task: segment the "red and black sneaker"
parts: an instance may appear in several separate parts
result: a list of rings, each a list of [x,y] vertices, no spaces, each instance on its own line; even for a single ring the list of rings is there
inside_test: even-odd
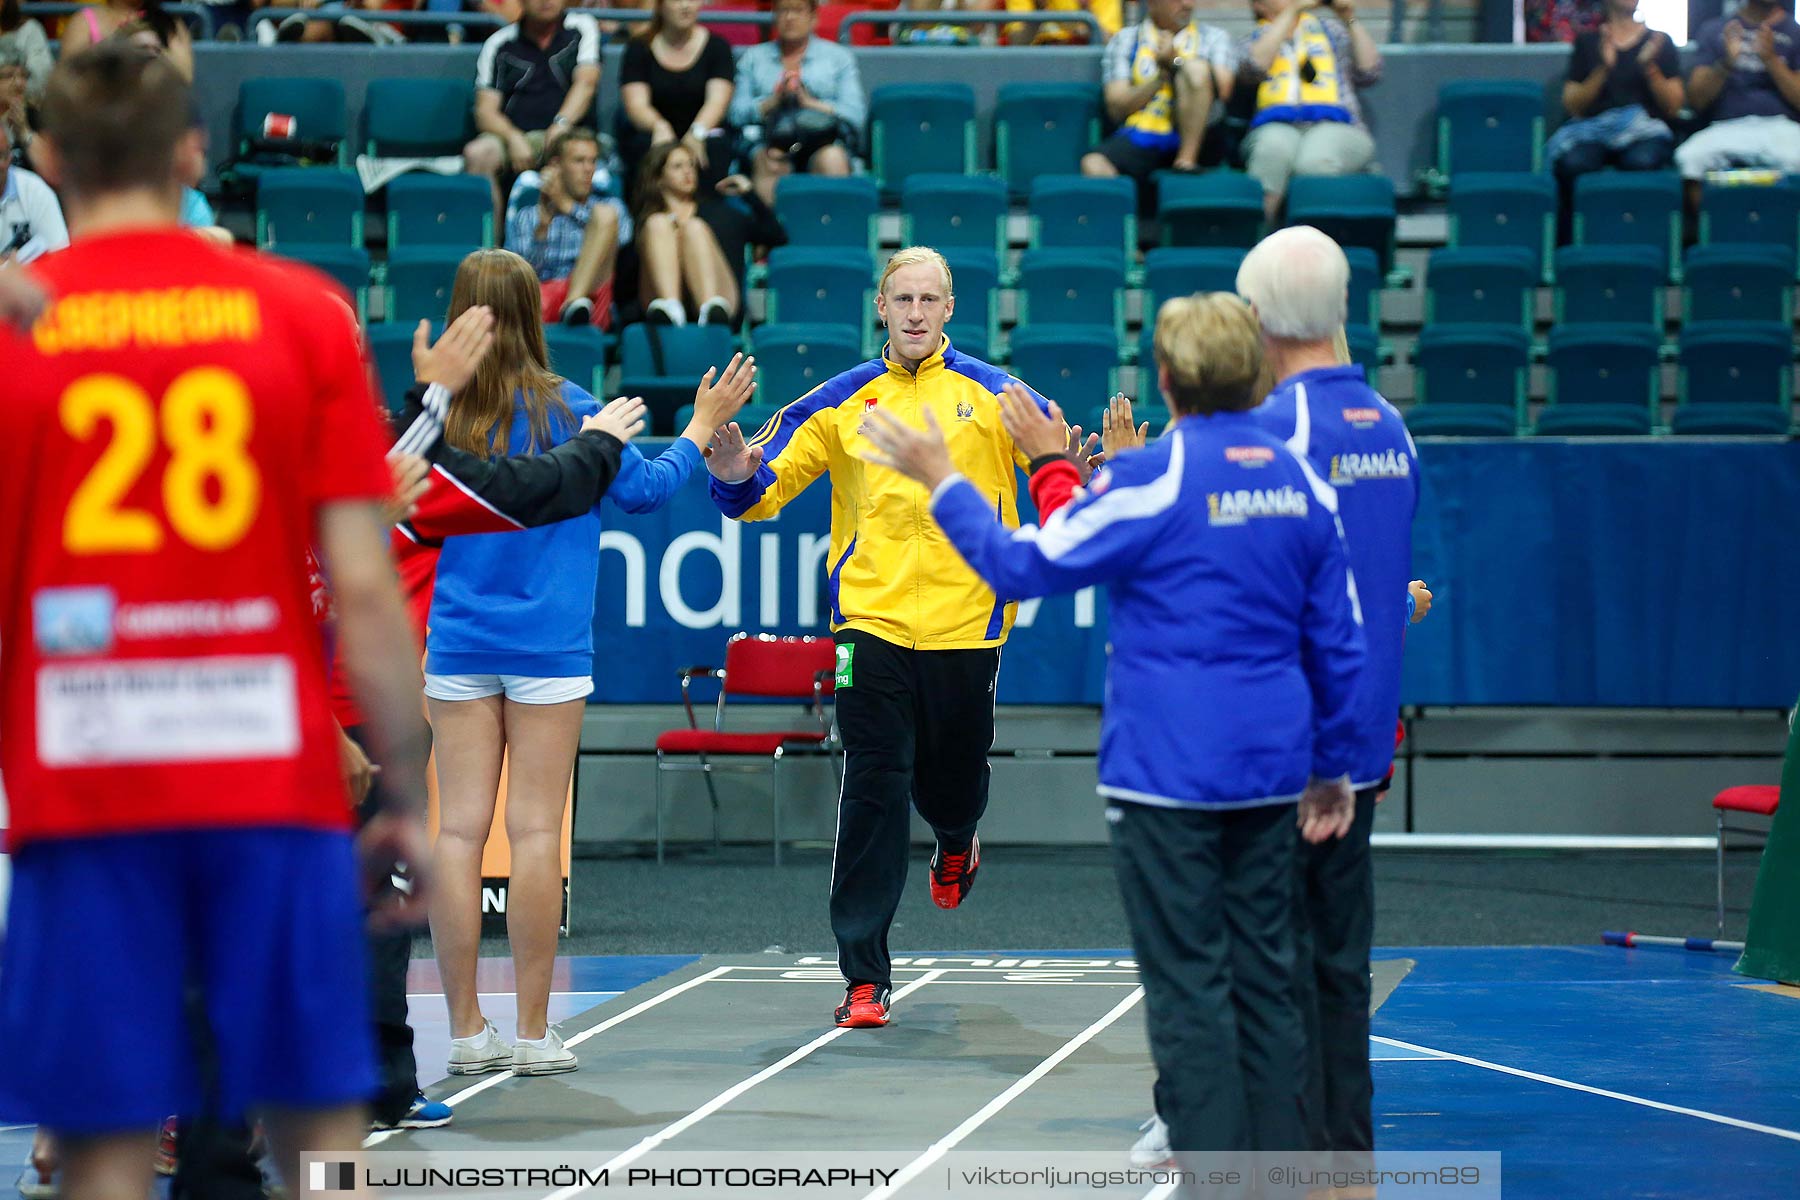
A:
[[[979,838],[975,836],[966,851],[959,853],[946,853],[941,844],[935,850],[930,863],[930,890],[933,901],[939,907],[946,910],[957,908],[972,887],[980,862]]]
[[[872,983],[853,983],[847,989],[844,1001],[834,1012],[835,1024],[841,1028],[872,1028],[884,1026],[888,1023],[889,987]]]

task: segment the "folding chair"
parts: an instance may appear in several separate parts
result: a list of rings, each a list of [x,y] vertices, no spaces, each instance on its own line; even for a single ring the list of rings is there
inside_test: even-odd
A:
[[[1723,789],[1713,798],[1717,830],[1716,863],[1717,931],[1722,938],[1725,929],[1724,872],[1725,833],[1732,832],[1767,839],[1767,830],[1727,825],[1725,816],[1729,812],[1747,813],[1773,818],[1779,803],[1779,787],[1771,785],[1741,785]]]
[[[665,731],[656,739],[656,843],[658,864],[664,861],[664,771],[701,771],[713,810],[714,846],[719,847],[719,802],[712,776],[718,771],[752,772],[768,769],[772,794],[772,835],[775,866],[782,863],[780,766],[785,756],[796,750],[824,751],[841,780],[837,742],[823,700],[834,691],[836,646],[829,638],[740,633],[728,640],[724,668],[694,667],[680,671],[682,697],[690,728]],[[817,725],[814,729],[765,732],[727,732],[724,728],[726,701],[729,695],[808,700]],[[691,696],[691,682],[700,678],[718,680],[719,690],[712,731],[700,729]],[[750,760],[728,766],[715,762],[716,758]],[[671,761],[671,756],[695,756],[696,761]]]

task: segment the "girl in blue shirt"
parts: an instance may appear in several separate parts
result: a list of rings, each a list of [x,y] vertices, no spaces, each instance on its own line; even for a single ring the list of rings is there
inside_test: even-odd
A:
[[[593,624],[601,522],[597,508],[585,515],[537,529],[450,538],[441,551],[428,626],[425,688],[435,740],[440,822],[434,857],[439,890],[432,906],[432,934],[452,1023],[451,1073],[476,1074],[510,1068],[519,1075],[574,1071],[578,1062],[547,1023],[548,998],[562,907],[561,851],[564,816],[587,695],[592,691]],[[471,306],[486,305],[495,314],[494,343],[471,384],[454,397],[447,416],[445,438],[450,445],[486,457],[546,451],[575,435],[583,418],[600,410],[595,397],[549,371],[536,276],[525,259],[505,250],[482,250],[465,258],[454,281],[449,321]],[[738,357],[717,381],[709,369],[696,394],[694,419],[678,441],[652,462],[628,444],[606,500],[631,513],[660,509],[693,472],[710,437],[748,400],[754,381],[753,361]],[[504,762],[507,797],[505,820],[512,864],[507,913],[517,992],[517,1045],[508,1045],[482,1013],[476,990],[482,853],[492,822]]]

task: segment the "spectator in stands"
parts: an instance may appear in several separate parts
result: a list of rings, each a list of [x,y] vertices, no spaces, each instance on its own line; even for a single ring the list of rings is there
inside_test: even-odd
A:
[[[737,61],[735,90],[730,110],[731,122],[744,132],[755,188],[765,204],[773,204],[776,182],[794,169],[831,177],[848,175],[868,109],[855,58],[844,46],[815,37],[818,0],[776,0],[773,9],[774,40],[748,47]]]
[[[18,41],[0,37],[0,125],[8,131],[15,154],[22,162],[26,161],[24,152],[33,136],[28,98],[29,78],[25,49]]]
[[[788,236],[776,216],[743,175],[730,175],[710,190],[700,189],[700,169],[686,143],[668,142],[653,149],[641,167],[634,195],[639,287],[649,322],[685,325],[691,302],[699,323],[737,323],[741,315],[742,281],[746,247],[784,245]]]
[[[101,4],[84,7],[66,20],[62,26],[59,54],[63,59],[97,44],[116,33],[129,22],[142,21],[155,31],[160,42],[168,48],[169,58],[186,79],[193,79],[193,57],[192,36],[184,21],[164,11],[163,0],[105,0]]]
[[[1010,12],[1088,12],[1099,22],[1104,37],[1109,39],[1117,34],[1122,26],[1122,0],[1005,0],[1005,9]],[[1084,25],[1053,23],[1029,24],[1019,22],[1005,26],[1005,38],[1010,45],[1054,45],[1087,44],[1090,30]]]
[[[41,98],[44,87],[55,61],[43,26],[36,19],[23,16],[20,0],[0,0],[0,67],[5,67],[10,56],[16,56],[12,64],[23,73],[22,95],[16,101],[8,97],[0,103],[7,107],[10,119],[10,107],[35,107]]]
[[[982,41],[983,27],[978,25],[946,23],[938,24],[917,23],[893,26],[892,41],[897,44],[973,45]],[[1001,7],[1000,0],[901,0],[898,9],[904,12],[979,12],[994,11]]]
[[[525,0],[518,21],[497,31],[485,41],[478,57],[474,114],[479,134],[463,149],[466,171],[492,181],[497,218],[504,221],[502,175],[515,175],[539,165],[549,136],[582,122],[592,112],[600,75],[601,34],[593,17],[577,12],[564,13],[565,0]]]
[[[1690,197],[1697,200],[1698,184],[1708,172],[1736,167],[1766,168],[1800,174],[1800,29],[1788,11],[1769,0],[1746,0],[1735,16],[1708,21],[1694,41],[1694,67],[1688,81],[1688,102],[1695,111],[1707,117],[1708,126],[1693,135],[1676,151],[1675,160],[1683,176],[1690,181]]]
[[[1106,177],[1124,174],[1143,186],[1157,169],[1197,170],[1203,140],[1209,127],[1221,118],[1234,85],[1238,57],[1229,35],[1219,28],[1194,21],[1194,0],[1145,0],[1146,20],[1113,36],[1105,49],[1103,102],[1108,118],[1120,128],[1082,159],[1082,174]]]
[[[1350,175],[1368,170],[1374,158],[1375,144],[1362,119],[1356,90],[1377,83],[1384,65],[1378,46],[1357,20],[1352,0],[1339,0],[1330,7],[1314,7],[1301,0],[1251,0],[1260,27],[1242,40],[1242,81],[1257,88],[1251,128],[1244,145],[1246,169],[1264,188],[1266,216],[1273,222],[1292,175]]]
[[[4,125],[0,123],[0,265],[28,263],[43,253],[60,249],[69,244],[68,232],[57,197],[48,184],[34,172],[11,164],[12,137]]]
[[[302,42],[306,43],[397,44],[406,40],[398,28],[380,21],[378,14],[384,11],[411,11],[424,7],[424,0],[268,0],[268,6],[300,8],[308,11],[289,15],[277,24],[271,21],[258,22],[256,28],[257,41],[264,44]],[[364,17],[351,10],[365,10],[373,15]]]
[[[731,172],[735,141],[727,122],[734,91],[735,66],[729,43],[699,25],[700,0],[653,0],[653,17],[646,30],[627,44],[620,64],[619,148],[629,178],[635,178],[651,149],[678,142],[686,147],[700,171],[700,186],[709,189]]]
[[[1675,140],[1667,121],[1676,118],[1685,104],[1678,52],[1665,34],[1651,30],[1635,17],[1637,0],[1607,0],[1607,18],[1601,29],[1576,36],[1561,99],[1570,119],[1554,132],[1545,150],[1558,178],[1567,186],[1578,176],[1612,165],[1626,170],[1660,170],[1669,164]]]
[[[595,324],[606,330],[612,325],[613,278],[621,232],[621,205],[612,198],[593,194],[600,149],[597,136],[588,128],[578,127],[558,136],[551,144],[540,179],[537,203],[508,209],[504,246],[528,261],[540,280],[543,319],[571,325]]]

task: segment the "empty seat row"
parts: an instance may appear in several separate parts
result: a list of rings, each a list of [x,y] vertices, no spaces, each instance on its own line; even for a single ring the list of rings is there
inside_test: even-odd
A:
[[[1648,246],[1563,246],[1555,255],[1555,322],[1560,327],[1587,324],[1637,324],[1660,330],[1664,323],[1665,272],[1659,253]],[[1526,250],[1515,247],[1477,248],[1463,247],[1432,251],[1426,277],[1426,318],[1428,325],[1507,324],[1532,329],[1539,277]],[[1718,244],[1692,247],[1685,258],[1682,314],[1685,321],[1791,321],[1794,267],[1787,249],[1776,245]]]
[[[1678,363],[1679,399],[1672,427],[1678,433],[1786,434],[1792,422],[1790,378],[1793,354],[1791,325],[1711,320],[1688,325],[1681,333]],[[1500,326],[1426,327],[1413,351],[1415,403],[1406,420],[1415,435],[1509,436],[1526,428],[1526,375],[1529,365],[1529,338],[1521,328]],[[1650,433],[1658,421],[1660,386],[1660,340],[1654,330],[1633,326],[1587,325],[1552,329],[1548,342],[1549,402],[1537,420],[1536,433],[1564,435],[1638,435]]]
[[[1447,198],[1450,246],[1461,248],[1513,247],[1527,251],[1533,272],[1545,282],[1553,278],[1557,195],[1554,180],[1538,174],[1465,173],[1451,179]],[[1653,252],[1665,278],[1679,278],[1683,195],[1681,177],[1671,172],[1602,172],[1578,178],[1574,192],[1575,244],[1587,246],[1642,246]],[[1800,266],[1800,186],[1786,182],[1771,184],[1706,184],[1702,190],[1699,230],[1703,245],[1769,244],[1785,248],[1791,278]]]

